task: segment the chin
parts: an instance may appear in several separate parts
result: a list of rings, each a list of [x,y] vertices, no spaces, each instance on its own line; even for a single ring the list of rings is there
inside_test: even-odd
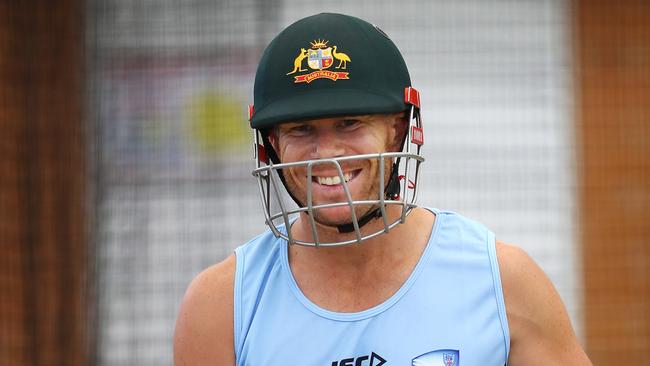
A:
[[[340,207],[327,208],[314,210],[314,220],[320,224],[330,226],[337,226],[352,223],[352,217],[349,206],[342,206]],[[355,206],[355,213],[358,221],[373,208],[371,205],[361,205],[359,206]]]

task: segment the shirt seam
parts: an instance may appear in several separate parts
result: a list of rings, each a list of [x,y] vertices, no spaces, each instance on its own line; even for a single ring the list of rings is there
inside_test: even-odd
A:
[[[505,357],[506,365],[508,359],[510,342],[509,329],[501,281],[497,255],[496,254],[496,242],[494,234],[488,229],[486,241],[490,262],[492,269],[493,282],[495,290],[495,297],[499,318],[501,325],[504,339]]]
[[[241,354],[241,343],[242,341],[241,336],[243,325],[243,321],[241,318],[243,313],[242,308],[243,301],[242,298],[242,285],[245,262],[244,248],[240,248],[235,249],[236,263],[234,291],[234,305],[233,309],[234,313],[234,344],[236,365],[238,365]]]

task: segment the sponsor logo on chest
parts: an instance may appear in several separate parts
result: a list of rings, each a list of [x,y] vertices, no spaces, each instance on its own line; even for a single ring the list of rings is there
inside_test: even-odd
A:
[[[412,359],[410,366],[460,366],[459,359],[460,350],[446,349],[441,349],[425,353]],[[331,366],[374,366],[391,365],[385,358],[374,352],[371,352],[371,354],[367,355],[345,358],[331,362]]]
[[[332,362],[330,366],[379,366],[384,365],[387,361],[383,358],[374,352],[369,355],[359,356],[360,357],[345,358],[341,360]]]

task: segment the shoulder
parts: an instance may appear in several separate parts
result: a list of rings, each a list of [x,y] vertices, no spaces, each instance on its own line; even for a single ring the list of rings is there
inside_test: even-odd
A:
[[[439,234],[438,235],[456,242],[459,237],[467,240],[475,240],[484,244],[486,240],[491,232],[486,226],[479,222],[468,217],[462,215],[453,211],[443,210],[431,209],[435,214],[436,220],[441,222],[438,229]]]
[[[577,365],[592,365],[580,346],[572,327],[564,305],[553,285],[541,268],[535,263],[533,259],[520,248],[497,241],[496,248],[511,339],[511,345],[509,359],[509,365],[562,365],[566,364]]]
[[[496,250],[499,263],[502,280],[504,286],[522,284],[532,280],[536,282],[543,279],[539,276],[547,277],[543,273],[541,269],[534,261],[524,250],[517,246],[496,241]],[[512,286],[511,290],[519,290],[518,286]],[[522,274],[527,278],[521,278]]]
[[[559,296],[551,282],[544,272],[524,250],[516,246],[497,241],[496,248],[502,283],[508,314],[508,318],[525,317],[532,321],[547,320],[568,317]],[[549,316],[553,319],[542,319]],[[549,309],[555,310],[549,314]]]
[[[236,262],[235,255],[231,255],[222,262],[208,268],[195,277],[188,287],[180,308],[176,324],[174,339],[174,365],[210,365],[214,364],[233,365],[235,361],[233,335],[233,300],[234,282]]]

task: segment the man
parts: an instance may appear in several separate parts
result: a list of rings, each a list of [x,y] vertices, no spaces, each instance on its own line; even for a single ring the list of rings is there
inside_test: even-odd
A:
[[[269,230],[236,250],[235,254],[200,274],[190,285],[180,310],[174,342],[175,365],[306,365],[341,366],[429,365],[591,365],[577,341],[560,298],[540,268],[521,249],[495,241],[494,235],[481,225],[453,213],[418,207],[415,203],[424,137],[420,116],[419,94],[412,88],[406,65],[395,45],[379,28],[357,18],[336,14],[320,14],[297,21],[278,35],[265,50],[256,75],[251,125],[256,131],[256,175]]]

